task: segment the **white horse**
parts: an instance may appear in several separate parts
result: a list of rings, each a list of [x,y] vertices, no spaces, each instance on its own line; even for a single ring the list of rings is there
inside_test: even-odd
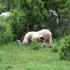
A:
[[[35,33],[35,31],[32,31],[25,34],[25,35],[22,43],[26,45],[29,45],[27,44],[31,43],[31,38],[33,33]]]
[[[39,35],[43,35],[44,39],[43,45],[41,46],[46,45],[48,44],[50,47],[52,44],[52,34],[50,30],[46,29],[43,29],[37,32]]]
[[[52,32],[51,34],[50,30],[46,29],[41,29],[43,30],[37,31],[38,32],[32,31],[25,34],[27,35],[25,35],[22,43],[26,45],[27,45],[33,41],[35,40],[38,41],[42,42],[42,48],[43,46],[48,44],[50,47],[52,44]]]
[[[35,34],[34,32],[31,38],[31,41],[36,41],[43,42],[44,40],[44,36],[43,35],[39,35],[36,31]]]

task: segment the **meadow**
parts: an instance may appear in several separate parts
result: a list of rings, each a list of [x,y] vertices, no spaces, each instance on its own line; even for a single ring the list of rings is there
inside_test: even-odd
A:
[[[70,70],[70,61],[60,60],[59,55],[59,53],[57,52],[53,52],[52,53],[51,48],[39,48],[39,50],[32,50],[30,46],[22,46],[24,45],[19,46],[13,43],[11,43],[6,45],[0,46],[0,70]]]
[[[70,0],[0,0],[0,70],[70,70]],[[19,45],[15,44],[13,41],[19,40],[18,39],[22,41],[26,33],[30,31],[38,31],[42,29],[47,29],[51,31],[53,39],[55,40],[53,42],[54,44],[52,48],[42,47],[41,48],[38,42],[37,42],[38,44],[33,43],[33,44],[29,46]]]

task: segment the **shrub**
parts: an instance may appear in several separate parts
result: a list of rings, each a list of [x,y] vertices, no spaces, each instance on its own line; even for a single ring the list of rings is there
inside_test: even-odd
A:
[[[61,44],[60,55],[60,59],[70,60],[70,36],[66,36],[64,39],[63,43]]]
[[[59,49],[58,48],[57,42],[55,42],[52,46],[51,51],[54,52],[58,52]]]
[[[12,31],[14,35],[14,40],[19,39],[23,38],[21,37],[24,36],[26,32],[30,31],[34,31],[35,29],[35,31],[39,30],[43,28],[47,28],[48,26],[47,22],[47,18],[48,14],[46,9],[44,7],[44,2],[40,0],[32,0],[26,1],[28,0],[22,0],[24,1],[19,1],[19,3],[17,7],[18,8],[16,8],[12,11],[13,15],[12,13],[11,23],[12,27]]]
[[[41,45],[39,42],[35,41],[33,41],[30,46],[32,50],[39,50],[39,49]]]
[[[10,25],[5,22],[1,21],[3,22],[0,22],[0,45],[5,44],[11,42],[13,38],[11,29]]]
[[[23,11],[19,11],[16,9],[12,11],[14,12],[11,13],[13,13],[11,18],[10,23],[12,27],[12,31],[14,36],[14,40],[18,39],[22,37],[22,35],[26,34],[24,33],[28,31],[27,23],[25,22],[27,22],[26,19],[26,13]]]

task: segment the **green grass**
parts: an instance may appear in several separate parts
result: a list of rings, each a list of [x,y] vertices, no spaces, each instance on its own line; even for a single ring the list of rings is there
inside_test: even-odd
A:
[[[54,52],[51,52],[50,47],[49,49],[43,48],[38,49],[40,50],[31,50],[30,46],[25,46],[21,45],[23,46],[18,46],[14,44],[10,44],[6,45],[0,46],[0,70],[70,70],[70,61],[68,61],[60,60],[59,57],[58,53]]]

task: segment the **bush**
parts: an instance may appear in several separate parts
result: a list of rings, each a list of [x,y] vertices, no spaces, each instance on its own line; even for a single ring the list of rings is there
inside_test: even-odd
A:
[[[13,37],[10,25],[2,21],[1,23],[0,21],[0,45],[8,43],[12,41]]]
[[[35,30],[36,31],[44,28],[48,28],[47,19],[48,14],[46,9],[44,7],[44,2],[40,0],[32,0],[26,1],[28,0],[22,0],[24,1],[19,1],[19,6],[18,4],[17,8],[16,8],[12,11],[13,15],[12,13],[11,23],[12,27],[12,31],[14,35],[14,40],[18,39],[22,39],[22,38],[25,34],[26,33],[29,31],[34,31]]]
[[[28,31],[27,22],[26,17],[26,13],[23,11],[19,11],[16,9],[14,10],[13,10],[12,14],[13,12],[10,22],[12,27],[12,31],[14,36],[14,40],[19,39],[23,36],[22,35],[26,34],[24,33]]]
[[[70,60],[70,36],[66,36],[64,39],[63,43],[61,44],[60,55],[60,59]]]
[[[54,52],[58,52],[59,48],[58,50],[58,46],[57,43],[59,42],[55,42],[52,46],[51,51]]]
[[[30,46],[32,50],[39,50],[39,49],[41,45],[39,42],[35,41],[33,41]]]

